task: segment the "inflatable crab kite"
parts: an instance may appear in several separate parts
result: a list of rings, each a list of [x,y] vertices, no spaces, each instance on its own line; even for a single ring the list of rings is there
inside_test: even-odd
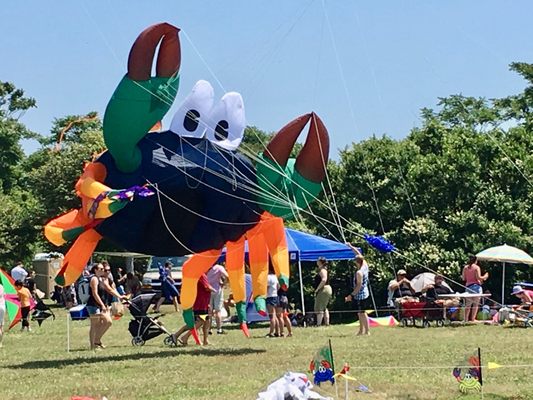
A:
[[[177,95],[181,57],[178,28],[166,23],[150,26],[139,35],[129,54],[128,71],[117,87],[106,109],[103,124],[103,132],[107,150],[86,166],[76,186],[76,191],[82,202],[82,207],[55,218],[45,226],[45,235],[53,244],[60,245],[75,239],[55,280],[62,285],[69,285],[78,278],[102,236],[127,250],[156,256],[172,256],[194,254],[183,266],[181,302],[185,321],[190,328],[194,326],[193,307],[199,277],[215,263],[226,245],[226,264],[241,326],[247,334],[244,268],[244,247],[247,240],[255,306],[258,311],[264,314],[269,257],[282,286],[288,286],[289,264],[283,218],[291,217],[294,210],[305,207],[319,194],[328,159],[329,141],[327,130],[318,116],[313,113],[300,116],[282,128],[266,147],[254,166],[248,158],[236,151],[243,137],[245,125],[243,100],[239,93],[228,92],[215,104],[213,88],[207,81],[199,81],[176,113],[168,131],[154,133],[152,129],[167,113]],[[307,124],[311,125],[306,141],[297,158],[288,159],[297,138]],[[151,76],[152,63],[158,46],[156,77]]]

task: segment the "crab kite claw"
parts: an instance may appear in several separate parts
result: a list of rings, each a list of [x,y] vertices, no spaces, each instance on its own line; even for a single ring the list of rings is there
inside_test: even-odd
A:
[[[141,152],[137,145],[140,140],[163,118],[170,108],[177,94],[179,83],[178,73],[181,62],[181,51],[178,35],[179,29],[167,23],[161,23],[149,27],[140,34],[131,49],[128,61],[128,71],[117,87],[106,109],[103,124],[105,143],[119,170],[125,173],[130,173],[139,168],[142,159]],[[156,77],[151,76],[152,61],[158,44],[159,50],[156,67]]]

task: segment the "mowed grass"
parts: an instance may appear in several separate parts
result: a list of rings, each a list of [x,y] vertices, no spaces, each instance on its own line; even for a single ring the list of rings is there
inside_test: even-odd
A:
[[[504,365],[533,364],[533,329],[509,328],[490,326],[469,326],[421,329],[413,328],[374,328],[370,337],[355,337],[355,327],[337,325],[326,328],[295,328],[293,338],[264,338],[268,330],[263,326],[251,330],[252,338],[247,339],[237,329],[227,329],[227,335],[211,335],[211,345],[204,347],[194,345],[184,348],[168,348],[163,345],[163,335],[147,342],[144,347],[133,347],[127,329],[128,315],[116,322],[104,338],[107,349],[96,352],[88,350],[88,321],[71,323],[71,352],[66,353],[66,312],[56,309],[57,320],[46,320],[41,328],[32,323],[33,333],[20,333],[16,328],[4,337],[4,347],[0,349],[0,399],[67,399],[75,395],[99,398],[106,395],[109,400],[142,399],[256,399],[257,393],[287,371],[305,372],[316,349],[331,339],[338,370],[345,361],[352,367],[351,374],[372,390],[371,394],[355,393],[355,384],[350,387],[350,399],[480,399],[480,395],[461,395],[451,372],[452,366],[464,364],[465,356],[480,346],[484,363],[491,361]],[[533,399],[533,367],[525,368],[503,368],[485,371],[484,399]],[[181,315],[172,312],[168,305],[163,310],[170,312],[162,318],[166,326],[174,329],[182,324]],[[327,383],[317,390],[335,398],[335,388]],[[387,369],[399,365],[416,367],[412,369]],[[339,387],[339,398],[344,399],[344,382]],[[451,366],[444,369],[435,369],[431,366]]]

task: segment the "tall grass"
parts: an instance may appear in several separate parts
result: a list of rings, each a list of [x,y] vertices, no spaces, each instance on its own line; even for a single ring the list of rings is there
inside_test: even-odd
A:
[[[306,372],[311,358],[317,348],[331,339],[338,369],[347,361],[351,367],[351,375],[372,390],[371,394],[356,393],[354,384],[349,389],[351,399],[480,399],[480,395],[461,396],[451,372],[453,366],[464,364],[465,357],[481,346],[484,362],[492,361],[504,365],[533,364],[533,330],[487,326],[468,326],[424,329],[410,328],[375,328],[370,337],[355,337],[355,327],[340,325],[323,328],[295,328],[293,338],[264,338],[268,330],[263,326],[251,330],[252,338],[247,339],[236,329],[228,329],[226,335],[212,335],[209,347],[167,348],[163,344],[163,336],[151,340],[143,347],[132,347],[127,329],[128,316],[116,322],[104,338],[107,349],[97,352],[88,350],[88,321],[71,322],[71,352],[66,352],[66,312],[58,311],[56,321],[45,321],[40,329],[34,322],[32,333],[20,333],[16,328],[5,336],[4,346],[0,351],[0,399],[68,399],[75,394],[99,398],[106,395],[110,400],[149,399],[255,399],[258,392],[287,371]],[[484,399],[533,399],[533,368],[504,368],[485,371]],[[182,324],[181,315],[169,312],[162,320],[173,330]],[[324,394],[335,397],[336,389],[327,383],[317,390]],[[344,400],[344,383],[339,388],[340,398]],[[409,366],[413,369],[387,369],[395,366]],[[164,311],[170,311],[170,306],[163,306]],[[444,366],[448,368],[438,369],[433,366]]]

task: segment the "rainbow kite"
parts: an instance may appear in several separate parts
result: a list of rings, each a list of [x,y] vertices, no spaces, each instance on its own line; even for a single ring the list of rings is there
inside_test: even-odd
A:
[[[4,288],[6,304],[7,315],[10,322],[9,329],[16,325],[22,318],[21,311],[21,306],[14,283],[14,280],[4,271],[0,269],[0,282]],[[32,299],[30,309],[34,309],[35,305]]]

